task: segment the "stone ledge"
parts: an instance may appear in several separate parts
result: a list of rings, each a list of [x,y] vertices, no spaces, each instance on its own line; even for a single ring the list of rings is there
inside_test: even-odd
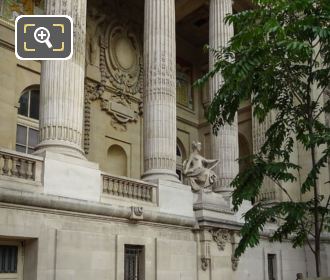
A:
[[[199,224],[200,227],[207,227],[224,228],[234,230],[240,230],[240,229],[243,225],[243,223],[241,223],[234,221],[225,219],[210,217],[198,217],[197,220]]]
[[[44,194],[40,193],[36,193],[3,189],[0,190],[0,203],[4,203],[16,205],[36,207],[42,209],[48,209],[66,211],[85,214],[96,215],[119,218],[130,220],[131,212],[131,208],[128,207],[109,205],[101,203],[89,201]],[[196,224],[196,220],[190,217],[158,212],[156,211],[144,209],[143,212],[143,220],[140,222],[150,222],[171,225],[193,228]]]

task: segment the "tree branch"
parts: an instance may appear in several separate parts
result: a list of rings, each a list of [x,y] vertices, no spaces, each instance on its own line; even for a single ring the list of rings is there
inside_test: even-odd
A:
[[[321,232],[323,227],[326,214],[326,212],[325,212],[321,215],[320,230]],[[330,205],[330,196],[329,194],[327,201],[327,202],[325,206],[326,210]]]
[[[279,188],[287,195],[291,202],[295,202],[294,201],[286,189],[276,180],[274,180],[272,179]]]

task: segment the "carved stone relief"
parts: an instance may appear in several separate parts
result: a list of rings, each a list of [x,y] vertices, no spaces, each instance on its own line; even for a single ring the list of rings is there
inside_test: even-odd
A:
[[[231,256],[232,270],[236,272],[239,262],[239,258],[235,256],[235,251],[237,247],[238,242],[237,237],[238,239],[238,234],[233,231],[226,229],[211,229],[209,231],[212,236],[213,241],[215,241],[219,250],[222,251],[224,250],[227,243],[231,243]],[[202,259],[202,270],[203,268],[203,264],[206,265],[206,270],[208,263],[207,261]],[[211,258],[209,255],[209,259]]]
[[[225,249],[226,243],[230,241],[230,234],[228,230],[223,229],[220,229],[216,230],[212,230],[211,232],[213,239],[216,243],[218,247],[218,249],[222,251]]]
[[[131,212],[130,219],[133,220],[143,220],[143,207],[139,207],[131,206]]]
[[[232,266],[232,270],[235,271],[237,270],[239,262],[239,258],[238,258],[234,256],[231,257]]]
[[[137,31],[133,30],[128,22],[123,23],[117,20],[113,20],[108,27],[106,33],[106,38],[109,47],[106,53],[106,61],[110,76],[110,83],[113,88],[125,95],[136,95],[142,92],[143,60],[140,41],[137,35]]]
[[[205,257],[202,257],[201,260],[201,267],[203,271],[206,271],[209,265],[210,259]]]
[[[91,102],[97,99],[102,95],[103,91],[97,83],[91,81],[86,79],[85,82],[85,87],[84,108],[84,150],[85,154],[89,154],[90,140],[90,132],[91,106]]]
[[[123,131],[127,130],[127,124],[137,122],[142,113],[142,102],[141,98],[143,86],[143,67],[142,44],[140,38],[142,33],[134,27],[127,17],[115,17],[122,13],[116,10],[122,7],[114,1],[112,9],[114,13],[108,16],[101,13],[101,9],[95,7],[91,9],[88,14],[87,28],[86,57],[86,66],[93,71],[100,73],[85,79],[85,152],[88,153],[89,147],[90,113],[90,106],[92,101],[100,100],[101,110],[107,113],[111,118],[110,124],[115,128]]]
[[[101,25],[104,21],[106,17],[104,14],[98,12],[97,8],[95,7],[90,8],[92,9],[88,9],[87,15],[86,34],[86,52],[85,57],[86,65],[90,65],[89,64],[94,66],[99,67],[100,59],[100,38],[102,34],[102,30]]]

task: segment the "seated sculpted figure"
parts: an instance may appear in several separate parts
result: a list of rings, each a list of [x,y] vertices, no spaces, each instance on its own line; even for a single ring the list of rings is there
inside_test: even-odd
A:
[[[209,160],[200,155],[201,147],[201,143],[193,141],[192,146],[193,151],[190,155],[188,159],[184,161],[183,166],[183,173],[188,182],[187,183],[191,186],[193,191],[196,192],[202,189],[208,191],[212,191],[212,186],[218,177],[212,169],[220,162],[217,160]]]

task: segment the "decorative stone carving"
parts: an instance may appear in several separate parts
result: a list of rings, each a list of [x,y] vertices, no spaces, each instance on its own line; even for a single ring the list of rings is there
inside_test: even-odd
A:
[[[217,230],[212,230],[211,232],[213,239],[216,243],[218,247],[219,250],[222,251],[225,249],[226,243],[228,243],[230,240],[230,234],[228,230],[223,229],[219,229]]]
[[[139,207],[131,206],[131,212],[130,219],[135,220],[143,220],[143,207]]]
[[[92,77],[96,82],[90,88],[91,81],[86,80],[86,87],[85,91],[92,91],[85,100],[85,126],[85,152],[89,145],[88,125],[90,102],[95,100],[100,99],[101,109],[111,116],[111,125],[115,128],[123,131],[127,130],[127,123],[133,122],[137,122],[142,113],[141,99],[143,84],[143,67],[142,44],[140,38],[140,31],[133,29],[133,24],[128,21],[126,16],[119,19],[116,15],[121,13],[114,13],[106,18],[98,12],[96,8],[92,8],[89,14],[89,32],[92,35],[88,37],[87,48],[86,62],[90,64],[98,67],[100,74],[99,78]],[[114,10],[118,9],[122,10],[121,4],[114,1],[111,6]],[[97,59],[97,63],[92,62]]]
[[[236,271],[239,263],[239,258],[237,257],[235,257],[235,252],[237,247],[237,243],[239,242],[237,238],[238,238],[238,234],[234,232],[231,232],[231,237],[232,253],[231,259],[232,265],[232,270],[235,271]]]
[[[122,130],[126,130],[126,123],[131,122],[137,122],[139,115],[139,111],[131,107],[131,102],[129,102],[123,98],[119,97],[119,98],[121,98],[116,101],[118,102],[105,99],[102,100],[101,105],[101,109],[112,115],[114,119],[111,123],[113,127],[122,128]],[[119,124],[119,126],[116,125]]]
[[[124,22],[114,19],[107,28],[106,34],[106,38],[108,46],[108,49],[106,53],[106,64],[108,68],[110,84],[118,96],[119,94],[121,99],[129,99],[129,95],[136,95],[142,93],[143,83],[143,61],[141,43],[139,37],[139,32],[133,28],[128,22]]]
[[[183,173],[188,182],[194,192],[201,191],[199,190],[208,191],[212,191],[212,187],[218,177],[212,169],[220,162],[217,160],[209,160],[200,155],[201,147],[201,143],[193,141],[192,145],[192,149],[193,151],[190,155],[188,159],[184,161],[183,166]]]
[[[201,267],[203,271],[206,271],[209,265],[210,259],[205,257],[201,257]]]
[[[231,259],[232,265],[232,270],[235,271],[236,271],[239,263],[239,258],[236,257],[232,255]]]
[[[86,35],[86,57],[85,55],[87,65],[90,64],[94,66],[99,66],[100,56],[100,41],[101,31],[102,33],[100,26],[105,19],[106,17],[105,15],[98,12],[97,8],[93,7],[92,8],[88,10],[87,16]]]
[[[202,270],[206,271],[208,267],[211,260],[210,247],[211,237],[210,233],[206,230],[202,230],[200,234],[201,250],[201,266]]]
[[[98,84],[87,79],[85,81],[85,88],[84,109],[84,150],[85,154],[89,154],[90,136],[90,132],[91,106],[91,102],[97,99],[99,99],[102,94],[103,91]]]

